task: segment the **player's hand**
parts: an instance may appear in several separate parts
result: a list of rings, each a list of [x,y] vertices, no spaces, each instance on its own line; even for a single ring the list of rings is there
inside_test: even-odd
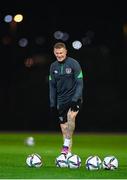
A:
[[[80,108],[77,102],[72,101],[71,104],[70,108],[72,112],[73,111],[75,112],[79,111],[79,107]]]

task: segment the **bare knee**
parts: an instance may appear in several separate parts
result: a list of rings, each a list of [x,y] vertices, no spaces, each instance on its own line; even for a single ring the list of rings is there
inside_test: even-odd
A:
[[[69,120],[75,120],[76,116],[77,116],[78,112],[68,111],[67,118]]]

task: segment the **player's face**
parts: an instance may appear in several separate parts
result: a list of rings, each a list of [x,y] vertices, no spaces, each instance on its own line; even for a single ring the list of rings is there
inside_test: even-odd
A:
[[[67,50],[64,48],[55,49],[57,48],[54,49],[54,54],[59,62],[61,62],[65,59],[67,54]]]

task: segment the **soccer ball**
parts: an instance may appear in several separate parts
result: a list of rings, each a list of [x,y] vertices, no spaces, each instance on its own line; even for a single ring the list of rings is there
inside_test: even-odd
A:
[[[87,170],[97,170],[101,169],[102,165],[102,163],[101,159],[97,156],[89,156],[86,160],[85,165]]]
[[[35,145],[35,141],[33,137],[27,137],[25,140],[25,144],[29,146],[34,146]]]
[[[60,155],[56,158],[55,163],[57,167],[64,168],[68,167],[68,165],[66,155],[62,154]]]
[[[118,161],[116,157],[114,156],[109,156],[105,157],[102,163],[103,169],[112,170],[114,170],[118,168]]]
[[[42,166],[42,160],[40,155],[36,153],[29,155],[28,156],[26,159],[26,164],[30,167],[36,167],[37,168]]]
[[[68,167],[71,168],[79,168],[81,165],[81,159],[78,155],[74,154],[70,156],[67,158]]]

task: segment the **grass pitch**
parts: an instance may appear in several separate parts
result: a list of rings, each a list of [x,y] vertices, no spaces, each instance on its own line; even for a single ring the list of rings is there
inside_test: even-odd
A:
[[[95,134],[91,133],[87,134],[74,134],[73,145],[73,153],[79,155],[82,161],[82,165],[79,169],[59,168],[55,167],[55,159],[60,153],[61,148],[62,144],[62,137],[60,133],[19,133],[16,132],[12,133],[0,133],[0,179],[127,179],[127,134]],[[104,157],[108,155],[115,155],[119,162],[119,168],[113,171],[108,170],[88,171],[85,167],[85,161],[89,155],[98,155],[102,161]],[[37,153],[41,155],[43,162],[43,166],[39,168],[32,168],[27,166],[25,161],[27,156],[32,153]],[[32,147],[26,146],[23,141],[29,136],[33,136],[35,140],[35,145]]]

